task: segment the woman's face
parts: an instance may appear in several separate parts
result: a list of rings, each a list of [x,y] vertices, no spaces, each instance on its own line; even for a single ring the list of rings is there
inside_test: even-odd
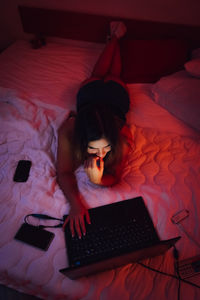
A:
[[[104,158],[109,151],[111,151],[111,146],[108,140],[104,138],[101,138],[101,139],[93,141],[91,141],[88,143],[87,152],[90,154],[92,154],[102,158]]]

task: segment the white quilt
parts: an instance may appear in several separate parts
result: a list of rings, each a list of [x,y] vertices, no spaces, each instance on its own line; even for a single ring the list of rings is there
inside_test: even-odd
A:
[[[137,264],[130,264],[120,268],[73,281],[59,273],[59,269],[67,267],[67,257],[62,229],[52,229],[55,237],[48,251],[44,252],[14,240],[14,235],[22,223],[25,215],[31,213],[43,213],[60,218],[69,211],[69,206],[56,181],[55,161],[57,142],[57,129],[70,110],[54,105],[45,104],[34,99],[24,100],[14,90],[1,88],[0,93],[0,187],[1,191],[0,208],[0,282],[16,289],[46,299],[92,300],[129,299],[139,300],[146,299],[176,299],[178,284],[176,280],[150,271]],[[185,208],[189,210],[190,214],[183,224],[187,230],[197,241],[200,234],[200,141],[199,136],[180,122],[161,125],[156,130],[155,123],[147,122],[149,109],[147,113],[148,94],[138,94],[139,86],[129,89],[134,98],[128,118],[133,135],[133,149],[130,154],[120,183],[112,188],[106,188],[98,187],[90,183],[82,167],[77,170],[76,174],[80,191],[84,196],[90,207],[98,206],[138,196],[143,196],[161,240],[181,235],[181,239],[177,244],[181,259],[197,255],[200,250],[197,245],[169,220],[175,212]],[[174,274],[172,250],[170,250],[163,256],[145,260],[144,263],[165,272]],[[13,176],[17,163],[21,159],[28,159],[32,161],[30,176],[26,183],[17,183],[13,181]],[[196,300],[200,298],[200,290],[196,288],[183,283],[181,287],[181,300]],[[140,108],[139,103],[144,106],[143,116],[139,113]],[[160,108],[160,121],[164,116],[164,110]]]

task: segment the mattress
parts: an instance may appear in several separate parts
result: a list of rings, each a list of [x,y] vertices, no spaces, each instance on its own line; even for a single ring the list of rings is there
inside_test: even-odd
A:
[[[15,234],[23,222],[25,215],[32,213],[44,213],[60,219],[69,212],[69,204],[56,181],[56,172],[57,130],[70,111],[75,108],[76,94],[82,80],[88,77],[104,45],[67,40],[67,41],[49,41],[46,47],[35,50],[25,41],[17,41],[0,55],[0,98],[1,104],[0,117],[0,163],[1,167],[0,176],[1,187],[0,210],[0,283],[19,291],[45,299],[73,300],[78,299],[90,300],[105,299],[176,299],[178,289],[178,281],[174,278],[154,272],[137,263],[129,264],[122,267],[72,281],[58,271],[68,266],[66,247],[62,228],[47,229],[55,233],[55,237],[47,252],[26,245],[14,239]],[[79,189],[89,207],[95,207],[139,196],[143,197],[161,240],[181,235],[181,239],[176,243],[181,259],[199,255],[200,213],[200,188],[200,136],[199,132],[176,117],[153,100],[153,84],[128,84],[131,103],[130,110],[126,118],[133,136],[132,145],[120,182],[112,187],[101,187],[90,183],[82,165],[75,171]],[[175,276],[173,252],[171,248],[165,255],[141,261],[146,265]],[[12,180],[17,163],[20,159],[28,159],[33,162],[27,183],[17,183]],[[183,282],[181,288],[181,299],[197,300],[200,296],[200,289]],[[171,222],[172,215],[183,209],[189,210],[189,217],[178,226]],[[187,280],[200,285],[199,276],[195,276]],[[52,221],[42,221],[47,223],[56,224]],[[34,224],[39,223],[35,220],[30,220]]]

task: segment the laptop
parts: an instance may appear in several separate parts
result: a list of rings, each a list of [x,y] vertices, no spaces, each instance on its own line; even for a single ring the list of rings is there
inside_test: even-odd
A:
[[[86,224],[86,235],[79,239],[77,235],[72,239],[69,224],[65,227],[65,237],[69,267],[59,270],[62,273],[71,279],[75,279],[84,276],[88,276],[95,273],[112,269],[147,258],[160,255],[164,253],[178,241],[181,237],[177,237],[167,240],[161,241],[154,227],[152,220],[142,197],[138,197],[90,209],[89,210],[91,224]]]

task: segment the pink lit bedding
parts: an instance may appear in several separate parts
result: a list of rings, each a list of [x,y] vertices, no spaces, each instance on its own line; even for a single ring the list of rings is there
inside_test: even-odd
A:
[[[88,76],[103,46],[98,44],[66,42],[65,44],[49,42],[46,47],[33,51],[27,42],[18,41],[0,55],[0,99],[1,103],[0,118],[0,162],[1,166],[0,177],[1,186],[0,209],[0,282],[17,290],[37,296],[43,299],[73,300],[78,299],[90,300],[131,299],[177,299],[178,280],[145,269],[136,263],[127,265],[120,268],[73,281],[59,273],[59,269],[67,267],[67,260],[64,235],[61,229],[48,229],[55,233],[55,237],[48,251],[44,252],[14,240],[13,237],[23,221],[24,216],[31,213],[43,213],[60,218],[69,211],[69,206],[56,181],[55,163],[57,140],[57,129],[71,109],[75,109],[75,98],[80,82]],[[143,196],[161,240],[181,235],[181,239],[177,244],[181,260],[196,255],[200,252],[198,241],[200,233],[200,135],[198,131],[158,104],[155,99],[155,84],[128,84],[131,100],[131,108],[128,114],[128,122],[133,135],[133,144],[120,183],[110,188],[97,187],[89,182],[82,166],[76,171],[79,188],[91,208],[137,196]],[[161,271],[174,274],[174,262],[171,249],[164,256],[144,260],[143,263]],[[30,176],[26,183],[15,183],[12,179],[17,163],[21,159],[28,159],[32,161]],[[181,283],[181,300],[196,300],[200,298],[200,290],[185,283]],[[190,237],[170,221],[171,215],[183,209],[189,210],[189,217],[181,223]],[[196,276],[189,280],[200,285],[200,278]]]

